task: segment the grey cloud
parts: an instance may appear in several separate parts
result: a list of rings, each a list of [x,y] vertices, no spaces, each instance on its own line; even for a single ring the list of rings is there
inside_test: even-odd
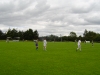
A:
[[[24,0],[9,0],[8,2],[4,1],[6,2],[0,3],[0,13],[6,13],[4,12],[9,13],[11,13],[16,12],[21,10],[21,11],[25,9],[32,3],[32,0],[26,0],[28,1]],[[34,3],[35,0],[33,0]]]
[[[30,14],[28,15],[36,17],[41,17],[41,15],[47,11],[50,7],[51,6],[47,5],[46,1],[45,3],[46,0],[41,0],[43,1],[37,1],[35,7],[32,9],[28,9],[26,12],[26,14]]]
[[[100,11],[100,3],[99,5],[100,1],[98,0],[95,1],[91,2],[93,1],[89,2],[84,3],[86,4],[74,6],[75,7],[71,8],[72,12],[75,13],[87,13],[95,11],[98,11],[96,12]]]
[[[100,25],[100,17],[98,16],[100,16],[99,12],[94,13],[94,12],[90,13],[89,13],[85,15],[81,16],[82,18],[83,16],[84,20],[88,22],[87,26],[88,25]]]
[[[90,18],[86,19],[86,20],[92,24],[93,26],[93,24],[100,25],[100,17],[98,16],[99,17],[95,17],[97,16],[93,17],[89,19]]]
[[[93,9],[88,8],[84,6],[85,7],[81,7],[73,8],[72,11],[74,13],[87,13],[91,11]]]
[[[100,1],[98,0],[79,0],[74,0],[76,1],[70,0],[51,0],[7,0],[7,3],[6,0],[2,3],[0,1],[0,28],[4,30],[8,29],[9,27],[12,28],[14,27],[17,28],[24,30],[30,28],[34,29],[33,30],[37,29],[42,37],[42,35],[56,34],[59,35],[61,34],[63,35],[67,35],[70,33],[68,32],[74,31],[79,34],[83,34],[81,33],[86,29],[91,29],[92,31],[93,27],[95,31],[99,32],[98,30],[100,27],[98,26],[97,28],[97,25],[100,25],[100,20],[99,16],[100,10]],[[91,26],[92,25],[94,26]]]

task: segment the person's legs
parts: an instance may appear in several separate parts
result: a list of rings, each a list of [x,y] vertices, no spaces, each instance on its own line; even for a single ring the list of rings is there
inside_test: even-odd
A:
[[[38,44],[36,44],[36,50],[38,50]]]
[[[78,49],[78,45],[76,50],[77,52]]]
[[[38,46],[35,48],[38,49]]]
[[[79,47],[79,48],[81,52],[81,44]]]
[[[46,50],[46,44],[44,44],[44,50]]]
[[[46,45],[44,45],[44,50],[46,50]]]
[[[77,49],[78,51],[79,48],[79,44]]]
[[[79,44],[76,51],[79,50],[81,51],[81,46]]]
[[[46,47],[45,45],[45,49],[46,51]]]

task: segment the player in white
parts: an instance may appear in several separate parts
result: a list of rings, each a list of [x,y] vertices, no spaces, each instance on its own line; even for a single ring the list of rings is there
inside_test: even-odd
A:
[[[78,45],[77,43],[78,47],[76,51],[79,50],[81,51],[81,40],[78,40]]]
[[[46,51],[46,48],[47,42],[45,38],[43,41],[44,50]]]
[[[9,42],[9,39],[7,38],[6,42],[10,43]]]
[[[93,47],[94,44],[92,39],[92,43],[91,41]]]

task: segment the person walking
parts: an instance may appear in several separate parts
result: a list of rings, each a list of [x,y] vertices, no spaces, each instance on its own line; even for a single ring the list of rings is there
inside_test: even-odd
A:
[[[38,51],[38,40],[39,39],[35,40],[36,51],[37,49]]]
[[[44,50],[46,51],[47,42],[45,38],[43,41]]]
[[[78,44],[77,42],[78,48],[77,47],[76,51],[79,50],[81,51],[81,40],[78,40]]]

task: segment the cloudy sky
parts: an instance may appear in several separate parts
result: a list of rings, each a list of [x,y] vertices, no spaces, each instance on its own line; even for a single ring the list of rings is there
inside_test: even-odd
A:
[[[32,31],[36,30],[38,31],[40,36],[50,35],[51,34],[60,36],[58,35],[65,35],[65,36],[69,35],[69,33],[73,31],[74,32],[78,35],[83,35],[85,29],[87,29],[89,31],[93,31],[99,33],[100,33],[100,0],[0,0],[0,30],[3,30],[1,31],[6,32],[9,28],[11,29],[16,28],[18,30],[22,30],[24,31],[30,28],[34,30]]]

